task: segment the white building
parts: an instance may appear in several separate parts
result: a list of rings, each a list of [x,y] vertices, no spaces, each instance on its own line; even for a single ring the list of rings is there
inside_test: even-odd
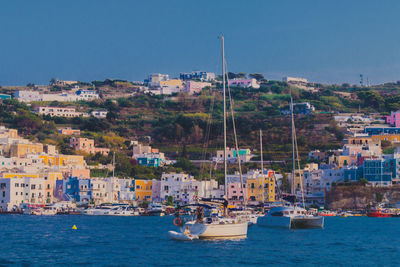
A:
[[[95,110],[91,112],[91,114],[93,117],[100,118],[106,118],[107,116],[107,114],[108,112],[104,110]]]
[[[25,204],[41,205],[46,203],[45,192],[45,180],[42,178],[0,178],[0,210],[9,211],[15,210],[19,209],[21,204]]]
[[[260,84],[258,83],[256,79],[252,78],[250,79],[237,79],[229,80],[228,83],[230,86],[239,87],[248,88],[252,87],[252,88],[256,89],[260,88]]]
[[[307,84],[308,82],[309,81],[305,78],[295,77],[291,77],[287,76],[282,78],[283,81],[289,83],[294,83],[294,84],[298,83]]]
[[[51,107],[41,106],[36,108],[36,112],[40,115],[49,115],[52,117],[65,117],[69,118],[76,117],[86,117],[90,116],[86,113],[78,112],[74,109],[76,108],[66,107]]]
[[[184,173],[163,173],[161,178],[160,191],[160,196],[161,200],[166,200],[168,196],[172,196],[175,202],[182,203],[187,203],[192,201],[198,198],[204,197],[219,198],[223,193],[223,189],[219,188],[216,180],[206,181],[198,181],[194,179],[194,177]]]
[[[39,92],[35,91],[23,90],[19,90],[14,93],[14,97],[18,99],[19,101],[24,102],[41,101],[41,96]]]
[[[156,87],[160,86],[160,82],[163,81],[168,81],[169,79],[169,75],[167,74],[154,73],[149,75],[147,80],[145,80],[145,84],[146,82],[148,86],[152,87]]]
[[[76,96],[76,101],[92,101],[100,98],[98,92],[94,90],[85,90],[81,89],[77,91],[76,90],[75,98]]]
[[[135,200],[134,184],[134,180],[130,179],[122,179],[114,177],[107,178],[93,178],[89,181],[91,182],[92,198],[95,202],[95,204],[108,203],[114,203],[127,202]]]

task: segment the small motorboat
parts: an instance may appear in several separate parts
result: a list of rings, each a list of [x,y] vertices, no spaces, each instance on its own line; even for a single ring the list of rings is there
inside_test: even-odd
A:
[[[195,239],[199,239],[200,238],[196,235],[189,234],[185,235],[184,233],[179,233],[175,231],[168,231],[168,233],[169,237],[175,240],[184,241],[190,241]]]

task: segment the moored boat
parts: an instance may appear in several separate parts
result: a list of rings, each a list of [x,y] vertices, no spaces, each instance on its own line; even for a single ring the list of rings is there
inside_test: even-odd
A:
[[[367,216],[370,217],[392,217],[392,214],[385,210],[379,209],[375,210],[372,210],[367,213]]]

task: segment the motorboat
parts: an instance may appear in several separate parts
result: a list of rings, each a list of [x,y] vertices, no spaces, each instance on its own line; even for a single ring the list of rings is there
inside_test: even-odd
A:
[[[336,213],[332,211],[327,210],[323,210],[319,212],[318,211],[318,216],[322,216],[329,217],[336,216]]]
[[[277,228],[302,229],[323,228],[324,224],[324,218],[320,216],[315,216],[307,212],[304,208],[292,206],[283,206],[279,207],[274,207],[263,217],[258,218],[258,225],[263,226]]]
[[[116,216],[139,216],[139,211],[134,207],[126,205],[123,205],[115,207],[114,208],[108,211],[109,212],[103,215]]]
[[[165,206],[164,206],[161,204],[155,203],[151,203],[148,208],[147,213],[150,216],[164,216],[165,214]]]
[[[94,208],[89,208],[83,211],[83,214],[86,215],[91,215],[98,216],[105,215],[109,215],[109,212],[116,207],[112,206],[113,205],[99,205],[101,206],[92,207]]]

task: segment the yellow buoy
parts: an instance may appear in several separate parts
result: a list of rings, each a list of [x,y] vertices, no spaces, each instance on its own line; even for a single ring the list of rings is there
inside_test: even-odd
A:
[[[74,230],[78,230],[77,229],[76,225],[73,225],[72,229]]]

